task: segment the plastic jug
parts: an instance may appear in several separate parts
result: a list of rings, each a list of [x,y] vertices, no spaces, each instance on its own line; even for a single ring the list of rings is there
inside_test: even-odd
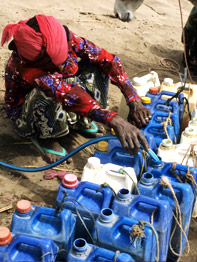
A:
[[[167,104],[167,100],[173,97],[176,93],[164,90],[160,91],[162,92],[157,92],[157,90],[152,88],[150,88],[146,95],[147,98],[148,96],[151,100],[152,110],[151,108],[152,113],[156,111],[158,111],[154,109],[158,109],[158,105],[162,105],[163,107],[163,111],[168,111],[166,112],[172,111],[170,112],[176,113],[176,110],[180,111],[179,112],[179,123],[181,123],[183,117],[184,109],[184,94],[180,93],[178,96],[178,101],[174,99],[173,99],[168,103]],[[172,106],[173,104],[174,106],[174,107]],[[162,107],[161,108],[162,110]]]
[[[62,249],[70,250],[74,238],[75,226],[76,220],[70,210],[63,210],[62,212],[56,213],[55,209],[47,207],[41,207],[31,206],[30,201],[26,200],[17,201],[16,210],[12,217],[11,227],[11,231],[17,234],[22,234],[36,237],[41,238],[48,238],[52,240]]]
[[[193,190],[194,193],[195,191],[195,186],[193,186],[193,182],[187,178],[188,170],[191,175],[192,175],[193,179],[197,182],[197,168],[188,167],[188,166],[176,163],[170,162],[166,162],[162,161],[160,157],[160,161],[156,161],[150,158],[148,159],[147,168],[147,172],[151,172],[156,178],[161,178],[162,175],[166,176],[170,178],[170,180],[173,180],[177,182],[187,183],[190,184]]]
[[[160,83],[159,78],[157,73],[153,71],[150,72],[150,73],[141,77],[134,77],[132,81],[132,85],[134,89],[136,92],[140,97],[145,96],[149,89],[150,88],[156,88],[160,86]],[[122,96],[118,113],[120,116],[126,120],[127,120],[129,109],[126,103],[125,97],[122,94]]]
[[[177,144],[179,142],[180,132],[180,126],[179,122],[178,115],[174,113],[175,114],[171,114],[170,117],[171,122],[174,129],[174,132],[175,138],[174,138]],[[153,124],[151,125],[162,123],[166,121],[166,120],[169,116],[170,115],[166,112],[162,111],[159,111],[155,112],[152,116],[151,124]]]
[[[197,134],[197,117],[192,118],[189,122],[188,127],[193,128],[196,132]]]
[[[95,157],[99,158],[102,164],[111,163],[118,165],[129,167],[133,168],[137,176],[143,171],[144,162],[143,157],[142,151],[138,151],[137,155],[132,155],[128,153],[129,152],[124,149],[123,149],[121,144],[119,140],[117,139],[110,139],[112,140],[98,142],[97,147],[97,148],[94,153]],[[150,135],[147,140],[150,148],[155,151],[157,149],[154,137]]]
[[[24,235],[11,233],[9,229],[5,227],[0,227],[0,261],[3,262],[55,262],[58,251],[58,247],[52,240],[43,238],[43,239],[33,237]]]
[[[156,248],[156,238],[157,234],[155,230],[156,236],[153,232],[153,229],[147,225],[141,225],[139,221],[125,217],[119,216],[114,214],[113,210],[109,208],[104,208],[101,212],[99,216],[96,221],[96,223],[93,229],[92,234],[95,241],[98,233],[98,240],[100,246],[114,251],[118,250],[121,252],[127,252],[133,257],[135,261],[155,261],[156,253],[157,249]],[[136,230],[141,230],[141,234],[136,237]]]
[[[112,189],[117,193],[121,188],[125,188],[129,190],[132,193],[137,183],[137,177],[133,168],[129,167],[123,167],[119,165],[111,164],[113,163],[102,164],[100,163],[100,159],[96,157],[90,157],[87,162],[83,169],[82,175],[81,177],[81,181],[87,181],[98,184],[100,185],[105,183],[109,184]]]
[[[134,77],[132,81],[132,83],[133,87],[136,92],[140,97],[145,95],[147,93],[150,88],[156,88],[160,86],[160,82],[158,76],[158,75],[155,71],[151,71],[150,73],[140,77]]]
[[[140,194],[160,200],[168,200],[174,213],[176,215],[176,207],[172,192],[167,186],[167,188],[161,185],[161,177],[156,179],[152,173],[147,172],[142,175],[142,177],[138,183],[138,187]],[[182,227],[188,237],[189,228],[194,202],[194,195],[192,189],[190,185],[170,180],[170,183],[173,189],[177,199],[180,207],[182,223]],[[175,220],[173,217],[172,229],[171,234],[175,228],[174,234],[172,238],[171,243],[173,249],[177,254],[181,253],[182,254],[186,244],[186,240],[184,236],[182,238],[182,249],[180,253],[180,241],[181,232],[180,228],[176,224]],[[171,261],[176,261],[177,258],[169,248],[168,254],[168,258],[173,260]]]
[[[66,174],[60,185],[57,193],[56,202],[57,207],[63,209],[70,209],[76,218],[76,223],[75,238],[79,238],[82,237],[90,241],[89,236],[87,230],[91,231],[94,223],[94,219],[98,216],[101,210],[106,207],[109,207],[113,195],[113,191],[108,187],[101,187],[100,185],[86,181],[78,181],[77,176],[73,174]],[[81,218],[86,225],[87,229],[84,226],[81,220]]]
[[[163,128],[163,125],[158,123],[155,123],[151,120],[145,128],[141,129],[141,131],[144,135],[148,136],[150,134],[154,136],[155,138],[156,145],[159,146],[161,143],[163,139],[167,138],[167,135]],[[166,125],[168,126],[166,127],[169,138],[170,138],[174,143],[176,139],[174,127],[170,125]]]
[[[188,99],[190,110],[191,114],[197,107],[197,85],[195,84],[186,83],[185,88],[182,92],[187,99]],[[160,91],[165,90],[173,92],[175,92],[175,93],[180,90],[183,85],[183,83],[181,82],[173,83],[173,79],[169,78],[165,78],[160,87]],[[183,117],[182,124],[182,128],[180,129],[184,130],[184,127],[188,125],[188,118],[187,114],[184,114]]]
[[[182,132],[180,142],[182,144],[197,144],[197,132],[190,124],[190,127],[188,127]]]
[[[69,253],[67,258],[67,262],[74,262],[72,261],[79,262],[89,262],[106,261],[111,262],[115,261],[120,262],[126,262],[135,261],[129,254],[116,252],[109,250],[87,243],[85,239],[81,238],[79,238],[74,241],[72,249]]]
[[[121,189],[113,200],[111,207],[114,213],[120,216],[124,216],[138,221],[141,220],[146,221],[153,224],[153,225],[157,231],[158,235],[159,243],[159,248],[160,252],[159,261],[166,261],[167,257],[169,241],[173,216],[171,207],[168,201],[164,200],[159,200],[148,197],[147,196],[130,194],[128,190],[124,189]]]
[[[196,163],[196,159],[195,154],[193,157],[191,144],[185,143],[176,144],[176,145],[172,143],[172,141],[168,139],[164,139],[160,145],[158,149],[158,156],[165,162],[175,162],[178,164],[186,165],[187,166],[191,167],[195,167]],[[197,151],[197,143],[193,148],[194,152]]]

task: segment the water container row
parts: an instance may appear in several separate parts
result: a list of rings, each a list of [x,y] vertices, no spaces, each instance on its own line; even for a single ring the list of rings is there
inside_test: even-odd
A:
[[[116,141],[110,140],[112,141],[108,141],[108,148],[104,151],[100,150],[99,145],[94,154],[97,158],[98,157],[103,164],[107,161],[113,163],[123,164],[128,167],[133,167],[138,173],[137,180],[139,181],[138,185],[140,189],[140,185],[145,183],[140,178],[145,176],[150,177],[149,184],[145,187],[147,190],[139,190],[141,194],[158,199],[163,198],[171,202],[171,207],[173,211],[176,211],[172,192],[170,192],[169,188],[164,190],[160,183],[162,175],[166,176],[169,180],[172,187],[177,195],[177,197],[181,210],[182,224],[182,228],[185,228],[185,233],[179,234],[182,229],[178,228],[174,220],[173,221],[173,228],[176,227],[175,233],[173,233],[172,242],[174,242],[175,249],[168,255],[174,259],[175,259],[172,253],[182,254],[186,243],[186,237],[188,234],[189,226],[196,196],[195,192],[196,188],[195,186],[197,181],[197,168],[189,168],[188,166],[179,164],[168,163],[161,160],[157,161],[154,160],[150,157],[146,157],[144,160],[141,151],[135,156],[130,156],[130,159],[123,158],[121,159],[117,157],[117,152],[121,152],[122,148],[120,144]],[[182,239],[181,243],[178,242],[175,236],[176,234],[179,239],[181,237]],[[142,163],[146,161],[146,168]],[[182,245],[182,250],[178,250]],[[141,176],[140,174],[139,170],[141,170]],[[111,185],[113,188],[113,181]],[[156,186],[157,190],[155,189],[153,190]],[[149,195],[151,191],[152,195]],[[150,189],[148,191],[147,187]]]
[[[150,88],[150,91],[146,95],[146,96],[141,98],[143,104],[151,111],[152,119],[145,128],[141,129],[144,134],[151,134],[155,136],[157,146],[158,147],[163,139],[169,137],[174,142],[179,142],[179,138],[180,128],[184,111],[184,95],[180,93],[178,97],[179,102],[173,100],[168,102],[168,97],[172,98],[175,94],[175,93],[163,90],[163,91],[159,93],[153,92],[152,93]],[[164,129],[164,124],[167,119],[166,125],[166,129]]]
[[[175,162],[175,161],[180,164],[182,163],[188,166],[192,167],[196,167],[197,165],[197,158],[195,153],[197,150],[197,118],[193,118],[193,119],[189,121],[188,128],[187,126],[183,132],[182,132],[179,144],[173,144],[171,140],[167,139],[164,139],[160,145],[158,149],[158,156],[160,156],[163,161],[168,162]]]
[[[76,199],[76,205],[78,212],[82,215],[82,220],[87,221],[89,226],[88,230],[91,232],[94,227],[94,221],[91,215],[93,215],[96,221],[98,236],[98,241],[107,248],[110,247],[105,243],[112,243],[117,248],[117,243],[122,243],[125,239],[124,247],[129,240],[128,227],[128,221],[124,218],[134,219],[134,221],[129,223],[136,227],[139,227],[140,221],[152,222],[154,227],[158,235],[160,256],[160,261],[165,261],[167,254],[174,259],[173,255],[170,254],[168,249],[170,236],[175,229],[176,231],[176,237],[172,238],[171,243],[173,252],[179,253],[178,249],[182,246],[182,250],[180,252],[182,255],[186,242],[185,237],[183,237],[181,243],[178,240],[180,239],[179,235],[180,228],[176,229],[177,226],[174,219],[172,219],[172,210],[175,211],[175,202],[173,198],[173,193],[168,189],[166,189],[159,184],[161,179],[154,179],[154,191],[152,183],[147,183],[146,187],[147,191],[143,190],[140,190],[140,195],[131,195],[127,189],[122,189],[116,196],[111,198],[110,193],[109,193],[107,202],[103,194],[99,190],[100,186],[96,189],[94,184],[86,181],[82,182],[78,182],[78,186],[71,188],[65,187],[65,183],[60,186],[57,197],[57,205],[62,207],[71,209],[76,215],[76,209],[68,204],[69,196],[72,199]],[[185,231],[185,235],[187,236],[194,202],[194,194],[189,184],[181,184],[175,181],[171,181],[171,185],[177,197],[180,208],[181,206],[182,227]],[[152,241],[146,242],[148,236],[147,234],[145,240],[141,234],[140,236],[136,245],[132,246],[133,250],[130,251],[134,259],[141,260],[146,259],[149,261],[154,258],[150,256],[157,253],[156,246],[153,244],[155,235],[152,233]],[[112,211],[120,217],[113,216],[113,221],[104,222],[98,221],[98,212],[96,215],[96,207],[101,212],[105,208],[105,212],[111,216]],[[82,229],[82,224],[79,228],[82,235],[88,238],[87,231]],[[90,192],[90,188],[101,194],[101,195]],[[66,191],[67,199],[62,202],[62,201]],[[143,184],[143,181],[137,184],[139,189],[140,189],[140,184]],[[146,258],[146,250],[149,250],[149,254]],[[92,196],[90,202],[95,204],[89,204],[90,195]],[[108,188],[103,188],[100,190],[111,190]],[[105,205],[108,202],[113,203],[109,205]],[[152,191],[152,195],[147,192]],[[153,232],[155,230],[148,228]],[[105,229],[101,229],[103,225]],[[143,253],[139,253],[144,249]],[[109,212],[108,208],[112,209]],[[97,235],[94,232],[94,237]],[[139,250],[136,250],[137,246]],[[116,239],[118,240],[116,244]]]
[[[61,251],[60,261],[64,261],[70,257],[84,253],[84,261],[88,261],[89,249],[94,250],[98,247],[112,251],[111,256],[114,257],[117,250],[123,253],[127,253],[132,259],[127,261],[158,261],[159,257],[164,261],[167,255],[169,239],[171,230],[172,218],[172,211],[168,202],[164,200],[160,201],[156,200],[140,195],[133,195],[126,189],[122,189],[115,195],[109,187],[105,187],[101,188],[100,185],[85,181],[84,182],[78,181],[76,175],[66,175],[59,188],[57,196],[57,206],[56,210],[51,208],[33,206],[26,200],[22,200],[17,203],[16,211],[13,215],[11,226],[11,231],[16,235],[24,235],[37,238],[50,239]],[[75,245],[79,247],[84,243],[84,250],[77,251]],[[96,253],[100,252],[97,249]],[[8,249],[8,246],[4,247]],[[14,253],[12,249],[11,253]],[[67,258],[66,254],[69,254]]]
[[[75,223],[76,221],[70,210],[65,209],[60,212],[52,208],[31,206],[31,203],[27,200],[22,200],[17,203],[15,214],[14,212],[11,225],[11,231],[5,227],[0,227],[0,262],[36,262],[40,261],[44,262],[67,261],[65,262],[78,261],[123,261],[135,261],[128,253],[123,253],[110,250],[95,245],[89,244],[86,240],[82,238],[74,240],[75,229]]]
[[[148,173],[144,173],[137,186],[135,194],[130,193],[128,189],[120,189],[117,195],[109,186],[96,184],[86,181],[78,181],[76,176],[72,174],[67,174],[64,178],[59,188],[57,196],[57,208],[37,207],[33,206],[27,201],[19,201],[12,219],[11,232],[17,236],[23,234],[30,237],[50,239],[56,247],[56,256],[60,256],[60,261],[66,261],[68,252],[74,253],[72,244],[74,240],[83,239],[76,243],[88,242],[84,246],[85,258],[89,254],[87,250],[98,247],[113,251],[119,250],[122,253],[127,253],[136,261],[166,261],[167,256],[174,259],[173,253],[182,253],[186,243],[185,237],[180,238],[181,232],[174,219],[172,214],[176,209],[175,202],[171,191],[160,185],[161,177],[152,174],[154,170],[150,169]],[[182,221],[182,227],[185,231],[187,237],[194,201],[194,194],[190,185],[181,183],[171,180],[171,184],[179,203]],[[169,248],[169,240],[172,247],[173,254],[171,254]],[[40,252],[40,256],[47,259],[47,256]],[[171,240],[170,236],[175,229],[176,231]],[[15,252],[20,253],[15,246]],[[62,251],[57,253],[57,248]],[[179,250],[181,246],[183,250]],[[29,252],[27,248],[25,252]]]

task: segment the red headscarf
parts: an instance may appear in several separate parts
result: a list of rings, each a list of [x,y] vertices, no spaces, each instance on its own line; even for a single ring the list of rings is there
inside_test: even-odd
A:
[[[16,24],[9,24],[4,28],[1,41],[1,47],[13,37],[16,46],[19,54],[30,61],[34,61],[41,52],[43,45],[46,49],[46,51],[49,56],[54,64],[58,66],[63,63],[66,59],[68,54],[68,47],[66,31],[62,25],[58,20],[51,16],[41,15],[35,15],[36,19],[37,19],[40,30],[41,33],[37,32],[26,24],[27,20],[25,21],[20,21]]]

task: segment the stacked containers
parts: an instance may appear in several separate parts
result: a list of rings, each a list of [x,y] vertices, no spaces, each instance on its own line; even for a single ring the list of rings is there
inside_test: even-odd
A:
[[[13,214],[11,226],[11,231],[17,234],[22,234],[35,237],[42,238],[48,238],[52,240],[57,244],[60,249],[64,249],[68,251],[70,250],[72,243],[74,238],[75,226],[76,221],[70,210],[63,210],[62,212],[56,213],[55,209],[47,207],[41,207],[31,206],[31,203],[27,200],[21,200],[17,202],[15,214]]]
[[[99,216],[93,229],[92,234],[95,241],[98,233],[98,240],[101,247],[115,251],[118,250],[121,252],[127,252],[133,257],[135,261],[157,261],[156,257],[157,249],[156,241],[157,233],[148,225],[139,222],[133,219],[126,217],[119,216],[114,214],[113,210],[109,208],[104,208],[101,212]]]
[[[43,238],[43,239],[30,236],[23,235],[11,233],[9,229],[5,227],[0,227],[0,261],[3,262],[17,262],[21,261],[30,262],[54,262],[56,261],[56,257],[59,249],[58,247],[52,240]]]
[[[189,180],[187,176],[189,171],[192,176],[195,182],[197,183],[197,168],[187,167],[189,166],[174,163],[170,162],[165,162],[161,160],[160,161],[156,161],[152,159],[149,159],[147,167],[147,172],[151,172],[154,176],[156,178],[161,178],[162,175],[164,175],[170,178],[170,180],[173,180],[177,182],[181,182],[190,184],[192,188],[194,193],[195,193],[195,188],[196,188],[192,180]]]
[[[174,213],[176,214],[177,206],[174,199],[173,194],[169,188],[161,185],[161,178],[155,178],[153,174],[147,172],[143,174],[141,179],[138,184],[138,188],[141,194],[155,199],[162,200],[168,200]],[[182,224],[181,225],[183,230],[185,231],[186,235],[188,235],[189,227],[193,208],[194,200],[194,195],[191,186],[187,184],[184,184],[170,180],[170,184],[173,189],[179,204],[180,208]],[[173,235],[171,241],[173,251],[170,248],[168,254],[168,259],[171,259],[175,262],[179,254],[181,255],[183,251],[186,244],[186,240],[184,236],[182,237],[182,233],[181,229],[177,225],[175,219],[173,219],[172,228]],[[174,252],[178,255],[174,255],[173,253]],[[181,237],[183,238],[181,242]]]
[[[162,90],[160,93],[158,89],[150,88],[146,95],[146,97],[150,97],[151,99],[151,103],[153,106],[152,110],[151,108],[152,113],[155,113],[160,107],[158,108],[159,105],[166,105],[166,107],[163,107],[164,111],[168,111],[166,112],[172,111],[172,106],[174,103],[175,107],[174,109],[176,110],[177,106],[178,106],[179,115],[178,113],[179,119],[179,123],[183,122],[182,121],[184,110],[184,94],[180,93],[178,96],[178,102],[173,100],[172,99],[168,106],[167,99],[172,98],[176,93],[165,90]]]
[[[114,213],[120,216],[124,216],[138,221],[143,220],[153,224],[158,234],[159,242],[159,248],[160,252],[159,261],[166,261],[168,250],[169,241],[171,229],[172,221],[172,210],[170,205],[168,201],[164,200],[157,200],[146,196],[140,195],[136,195],[130,194],[128,190],[124,189],[121,189],[113,200],[111,207]]]
[[[179,102],[175,101],[171,101],[167,103],[167,98],[172,97],[176,94],[175,93],[167,91],[163,91],[160,93],[158,93],[158,89],[152,88],[151,90],[151,87],[149,91],[146,95],[146,97],[142,97],[142,103],[149,109],[151,113],[153,118],[152,119],[144,129],[141,130],[145,133],[143,134],[149,133],[155,135],[156,135],[157,140],[156,141],[158,147],[162,140],[163,139],[159,139],[160,135],[157,129],[160,128],[161,138],[166,138],[165,133],[161,131],[161,126],[156,125],[156,124],[164,122],[167,118],[170,112],[171,112],[171,114],[170,118],[172,121],[172,126],[174,130],[174,134],[169,125],[167,127],[169,134],[168,134],[171,140],[175,142],[179,142],[180,124],[182,120],[184,109],[184,105],[183,100],[184,102],[184,96],[183,94],[179,94],[178,99],[179,97]]]
[[[121,188],[125,188],[128,189],[132,193],[137,183],[137,178],[134,169],[130,167],[123,167],[119,165],[116,165],[112,163],[102,164],[100,163],[100,159],[96,157],[90,157],[87,162],[83,169],[82,175],[81,177],[81,181],[87,181],[101,185],[102,184],[107,183],[113,190],[116,194]]]
[[[82,237],[89,241],[91,241],[89,234],[93,226],[95,218],[99,215],[100,211],[104,208],[109,207],[113,196],[113,191],[108,187],[104,188],[97,184],[86,181],[82,182],[78,181],[77,176],[73,174],[66,174],[59,187],[56,199],[57,208],[64,209],[70,209],[76,218],[76,223],[75,238],[80,238]]]
[[[123,148],[119,140],[117,139],[110,139],[112,140],[104,141],[100,141],[97,145],[97,149],[94,153],[94,157],[95,157],[99,158],[101,163],[103,164],[112,163],[114,164],[133,168],[137,176],[140,174],[143,168],[143,162],[144,164],[143,156],[141,151],[138,151],[137,155],[133,156],[134,155],[129,154],[129,152],[124,149]],[[151,138],[152,144],[154,144],[154,140],[152,139]]]
[[[101,261],[105,261],[130,262],[135,261],[129,254],[125,253],[115,252],[87,243],[85,239],[81,238],[79,238],[74,241],[72,249],[69,253],[67,258],[67,262],[74,262],[72,261],[79,262],[90,262],[95,261],[93,262]]]

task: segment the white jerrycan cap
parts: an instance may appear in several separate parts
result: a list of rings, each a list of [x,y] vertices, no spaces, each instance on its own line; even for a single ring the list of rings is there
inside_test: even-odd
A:
[[[197,117],[193,118],[189,123],[191,123],[191,125],[196,126],[197,126]]]
[[[88,157],[87,166],[88,168],[92,169],[99,168],[101,163],[100,164],[100,159],[96,157],[90,157],[89,159]]]
[[[138,77],[134,77],[132,83],[133,81],[133,85],[137,86],[141,86],[143,84],[141,79]]]
[[[185,129],[184,133],[188,136],[192,136],[196,134],[195,129],[192,128],[192,127],[189,127],[185,128]]]
[[[162,142],[162,146],[166,148],[166,149],[172,146],[173,144],[171,140],[169,139],[163,139]]]
[[[166,85],[173,85],[173,79],[171,78],[164,78],[163,83]]]

